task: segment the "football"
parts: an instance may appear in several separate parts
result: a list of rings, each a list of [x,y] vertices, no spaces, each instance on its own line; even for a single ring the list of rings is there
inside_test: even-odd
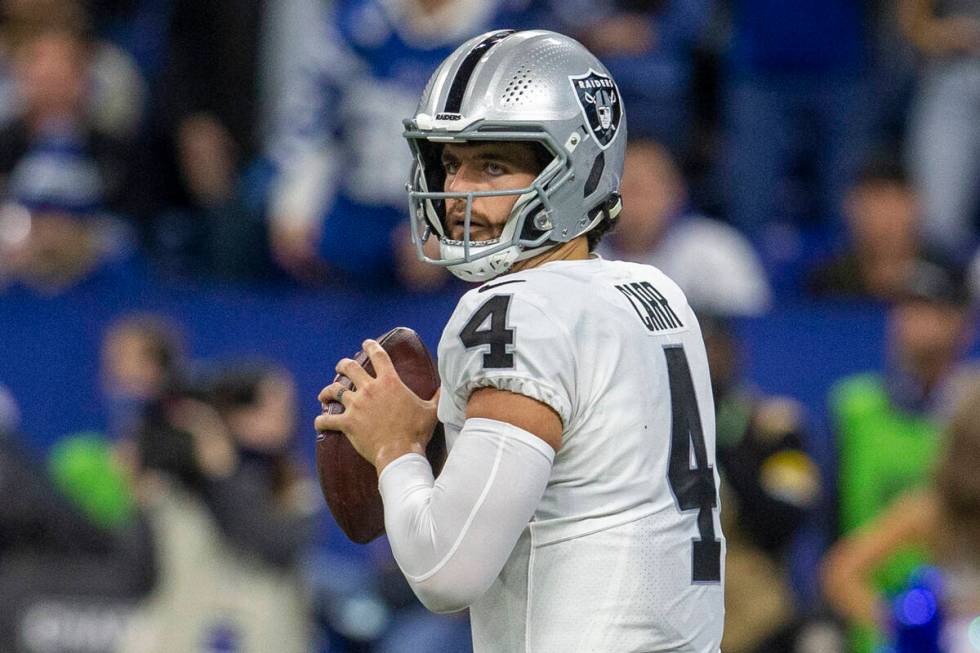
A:
[[[377,474],[373,465],[360,456],[342,433],[334,431],[318,434],[316,445],[316,466],[322,493],[335,520],[349,538],[359,544],[368,543],[384,533],[383,505],[378,488]],[[403,382],[420,397],[427,400],[433,397],[440,384],[437,368],[428,350],[414,330],[404,327],[397,327],[376,339],[392,360],[394,367]],[[446,457],[446,445],[441,423],[437,425],[426,452],[435,475],[440,472]],[[365,353],[361,351],[352,357],[374,377],[373,366]],[[344,412],[343,404],[331,400],[325,408],[326,412],[335,414]],[[337,375],[334,380],[350,388],[352,381],[343,375]]]

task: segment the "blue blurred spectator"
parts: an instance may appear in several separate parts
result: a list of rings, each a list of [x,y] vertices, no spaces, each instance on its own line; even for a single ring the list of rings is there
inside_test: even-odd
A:
[[[6,207],[0,216],[0,265],[3,275],[44,292],[57,293],[97,273],[121,274],[132,266],[132,244],[125,223],[113,216],[125,216],[138,200],[139,190],[133,183],[133,170],[126,142],[100,128],[87,110],[92,72],[92,44],[83,24],[71,22],[83,18],[80,13],[56,13],[49,21],[40,21],[19,37],[13,56],[17,94],[22,103],[16,116],[0,127],[0,190]]]
[[[13,119],[36,100],[17,86],[17,59],[25,58],[18,53],[26,42],[31,41],[41,32],[51,31],[56,28],[85,35],[84,51],[76,63],[86,71],[70,84],[65,84],[66,91],[79,82],[84,88],[83,109],[86,120],[99,131],[120,139],[127,139],[133,136],[143,116],[146,88],[136,64],[125,51],[100,37],[87,10],[89,4],[74,0],[3,0],[0,4],[0,110],[0,121]],[[92,3],[96,9],[101,7],[101,3]]]
[[[132,157],[124,129],[113,130],[102,126],[113,119],[93,114],[89,103],[97,96],[103,106],[112,102],[98,93],[96,61],[100,47],[87,30],[84,13],[68,10],[69,5],[48,19],[21,17],[10,29],[8,42],[17,106],[15,114],[0,127],[0,172],[9,186],[3,191],[6,196],[30,196],[35,204],[50,201],[68,202],[76,212],[104,208],[123,214],[132,208],[139,190],[132,187]],[[58,169],[64,169],[68,174],[58,175]],[[23,162],[24,169],[15,170]]]
[[[731,221],[755,239],[763,239],[769,225],[805,220],[829,226],[839,232],[842,201],[861,162],[867,157],[869,107],[867,90],[868,38],[864,3],[858,0],[731,0],[732,32],[727,58],[727,83],[724,92],[723,111],[726,145],[723,160]],[[803,201],[790,190],[790,181],[802,160],[811,161],[813,170],[803,170],[804,176],[812,176],[816,183],[808,186]],[[811,154],[804,160],[801,152]]]
[[[686,152],[690,145],[692,113],[691,101],[695,51],[701,45],[712,9],[711,0],[574,0],[550,3],[559,24],[557,28],[579,39],[601,59],[616,79],[628,110],[630,134],[659,140],[676,152]]]
[[[903,26],[906,34],[923,57],[925,66],[909,127],[909,150],[911,170],[922,197],[923,217],[922,232],[928,243],[963,261],[973,253],[978,240],[976,222],[980,205],[980,1],[976,0],[902,0],[900,7]]]
[[[397,228],[406,218],[405,186],[411,160],[409,149],[401,142],[402,120],[413,113],[425,84],[439,62],[466,39],[494,27],[519,27],[527,0],[497,0],[478,3],[455,0],[410,1],[338,0],[321,16],[318,35],[284,95],[275,155],[280,174],[270,207],[271,244],[278,264],[300,279],[317,280],[329,275],[363,281],[387,280],[395,270],[396,251],[401,251],[407,233]]]
[[[169,8],[148,0],[141,9],[149,25],[140,26],[153,35],[163,17],[167,19],[164,68],[154,92],[158,98],[148,131],[154,169],[149,173],[156,216],[147,239],[163,264],[177,272],[262,279],[272,272],[266,244],[263,210],[271,173],[265,158],[264,144],[280,92],[284,61],[295,59],[293,47],[309,45],[306,28],[291,32],[291,26],[309,24],[302,15],[305,5],[319,5],[314,0],[248,1],[224,0],[202,3],[191,0],[171,0]],[[298,6],[302,17],[293,18]]]
[[[806,284],[812,294],[823,297],[869,299],[886,301],[894,299],[900,294],[907,269],[922,249],[919,235],[920,213],[918,197],[901,166],[893,162],[885,160],[869,164],[861,173],[845,199],[847,242],[842,250],[829,259],[820,263],[809,272]]]
[[[684,178],[666,147],[653,141],[632,141],[627,150],[625,169],[622,183],[623,209],[616,227],[600,245],[600,252],[607,257],[651,264],[661,269],[681,287],[694,307],[717,315],[737,316],[758,315],[768,310],[771,300],[769,283],[758,256],[746,238],[730,225],[698,214],[691,208]]]

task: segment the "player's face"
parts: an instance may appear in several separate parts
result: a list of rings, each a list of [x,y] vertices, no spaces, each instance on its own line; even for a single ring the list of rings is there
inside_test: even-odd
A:
[[[520,189],[529,186],[541,170],[533,145],[525,143],[488,142],[484,143],[450,143],[445,145],[441,157],[445,178],[444,191],[449,192],[464,192]],[[517,195],[474,198],[471,217],[470,238],[475,241],[488,240],[499,237],[517,199]],[[466,205],[466,199],[448,199],[446,203],[447,232],[453,240],[462,240],[464,236],[464,224]]]

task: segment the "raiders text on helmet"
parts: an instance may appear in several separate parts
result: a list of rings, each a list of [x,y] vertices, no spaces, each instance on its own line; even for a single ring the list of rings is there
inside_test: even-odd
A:
[[[612,78],[599,60],[575,40],[555,32],[502,30],[484,34],[465,43],[440,65],[424,91],[415,116],[405,121],[406,136],[415,158],[408,189],[414,242],[422,260],[446,266],[464,281],[483,281],[505,272],[514,264],[588,232],[605,219],[614,220],[619,210],[618,194],[626,147],[626,122],[622,99]],[[499,191],[443,192],[444,178],[440,150],[445,142],[484,141],[537,142],[553,157],[529,187]],[[470,223],[475,197],[517,195],[516,203],[500,237],[490,241],[472,241]],[[444,223],[445,199],[466,200],[463,240],[450,240]],[[440,240],[440,259],[424,255],[423,244],[432,235]]]

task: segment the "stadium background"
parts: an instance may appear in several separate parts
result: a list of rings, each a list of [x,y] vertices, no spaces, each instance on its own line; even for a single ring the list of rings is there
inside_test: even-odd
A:
[[[899,25],[899,3],[828,0],[787,3],[746,0],[423,2],[227,0],[202,7],[178,0],[4,1],[0,60],[0,161],[4,207],[0,221],[0,379],[18,407],[17,438],[41,461],[66,437],[86,431],[113,437],[101,352],[109,326],[131,313],[160,315],[178,328],[195,370],[255,359],[275,361],[293,373],[299,390],[295,451],[312,474],[317,391],[331,379],[334,360],[357,350],[361,339],[402,324],[416,329],[433,350],[463,285],[419,271],[402,257],[404,204],[396,200],[408,170],[393,166],[407,146],[370,126],[406,106],[391,88],[416,93],[436,63],[461,39],[495,25],[544,26],[570,32],[598,50],[623,88],[632,137],[659,141],[679,164],[689,189],[682,212],[704,214],[736,226],[758,256],[770,297],[747,310],[704,306],[705,313],[728,320],[744,348],[741,374],[762,394],[790,397],[803,407],[804,449],[820,470],[824,493],[795,535],[784,560],[800,616],[831,624],[817,584],[820,555],[834,538],[835,440],[826,402],[834,383],[854,373],[887,370],[888,291],[824,292],[807,282],[813,270],[838,252],[856,248],[843,200],[865,166],[883,161],[896,168],[914,159],[912,117],[930,79],[930,53],[917,53]],[[346,543],[321,506],[316,531],[297,562],[315,597],[313,645],[325,650],[414,650],[442,631],[416,615],[410,601],[386,596],[382,553]],[[90,267],[62,260],[52,269],[24,262],[24,214],[41,221],[46,213],[59,215],[110,242]],[[74,106],[75,130],[33,130],[31,117],[44,111],[44,64],[83,77],[82,106]],[[952,268],[965,269],[977,240],[973,225],[978,203],[974,193],[956,238],[946,238],[924,210],[916,250],[933,252]],[[417,42],[398,37],[399,24],[423,23],[427,5],[460,5],[460,11]],[[85,64],[73,69],[54,50],[32,49],[39,35],[65,33],[84,44]],[[123,148],[108,155],[77,133],[102,134]],[[235,650],[240,643],[230,635],[200,650]],[[980,145],[968,153],[963,175],[976,174]],[[80,183],[93,165],[104,177],[92,187]],[[980,68],[980,47],[959,57]],[[925,196],[921,179],[910,173],[909,186]],[[756,165],[789,152],[780,166]],[[395,180],[372,195],[374,179]],[[980,124],[980,102],[966,120]],[[976,2],[959,8],[980,18]],[[195,173],[194,142],[203,148]]]

